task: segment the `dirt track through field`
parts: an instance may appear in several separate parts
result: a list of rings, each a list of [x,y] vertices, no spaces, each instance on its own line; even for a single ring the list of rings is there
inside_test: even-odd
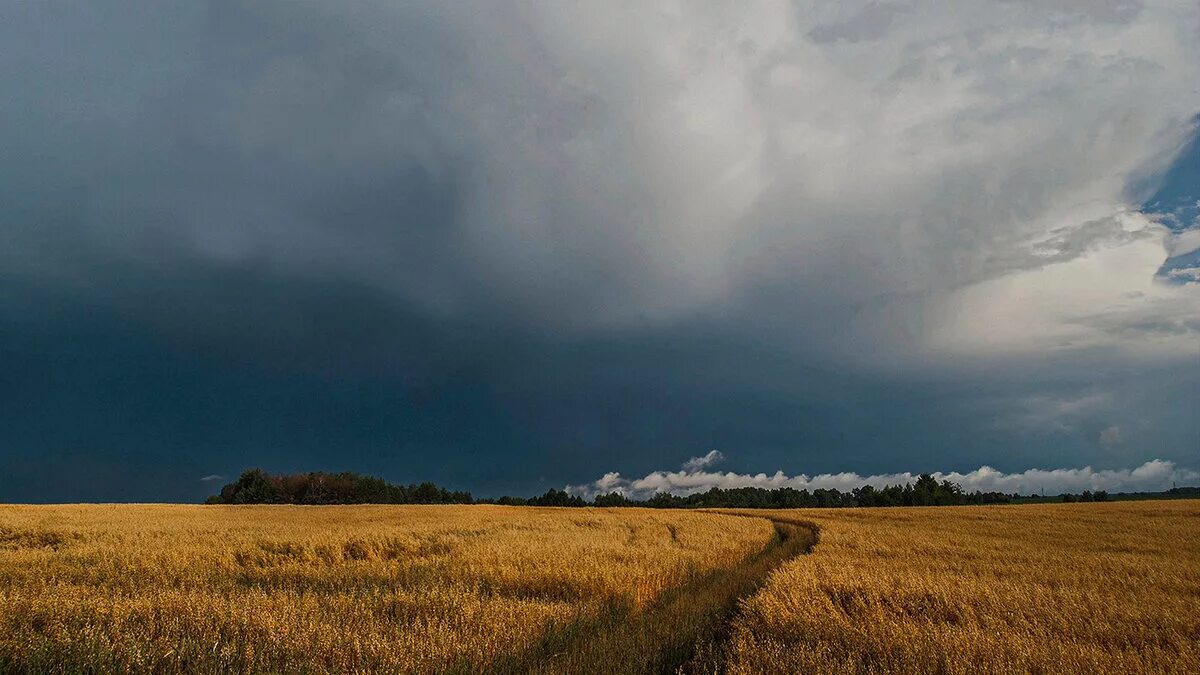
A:
[[[819,541],[819,528],[806,521],[742,512],[722,512],[737,516],[770,519],[775,527],[776,535],[764,549],[737,567],[716,571],[666,593],[649,607],[637,612],[628,604],[611,606],[598,616],[550,630],[533,648],[495,664],[491,672],[510,673],[715,673],[730,621],[736,613],[739,601],[755,592],[774,569],[796,556],[808,553]]]

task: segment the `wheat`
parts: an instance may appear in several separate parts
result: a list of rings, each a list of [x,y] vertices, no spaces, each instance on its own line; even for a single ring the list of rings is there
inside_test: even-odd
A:
[[[566,672],[661,670],[692,656],[685,669],[698,672],[996,673],[1019,672],[1200,672],[1200,501],[1035,506],[811,510],[731,514],[637,509],[544,509],[477,506],[393,507],[0,506],[0,670],[46,672],[472,672],[483,670]],[[750,591],[774,565],[803,549],[803,538],[768,546],[774,528],[768,519],[795,525],[789,532],[819,530],[820,542],[810,553],[784,562],[742,606],[725,631],[718,628],[733,599]]]
[[[88,506],[0,506],[0,671],[197,672],[390,672],[475,671],[533,646],[549,629],[588,619],[618,605],[635,612],[669,590],[716,569],[734,567],[766,545],[773,532],[770,522],[703,513],[616,509],[545,509],[478,506],[228,507],[94,505]]]
[[[943,508],[812,510],[802,514],[820,528],[820,542],[810,555],[796,558],[773,573],[763,590],[746,601],[734,626],[725,666],[733,673],[841,672],[845,673],[1200,672],[1200,501]],[[797,517],[797,512],[780,512],[775,517]]]

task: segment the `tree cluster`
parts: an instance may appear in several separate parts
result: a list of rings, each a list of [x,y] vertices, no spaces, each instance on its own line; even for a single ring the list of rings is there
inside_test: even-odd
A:
[[[1075,494],[1065,493],[1061,495],[1062,501],[1066,503],[1079,502],[1105,502],[1109,500],[1107,492],[1102,490],[1093,492],[1086,490],[1079,494]]]
[[[857,506],[929,506],[995,504],[1010,503],[1014,496],[998,492],[979,492],[967,493],[957,484],[947,480],[939,482],[928,474],[921,474],[915,484],[896,485],[878,489],[868,486],[855,489],[853,492]]]
[[[529,498],[505,496],[495,500],[480,499],[478,503],[491,503],[503,505],[524,506],[548,506],[571,507],[580,507],[589,505],[584,499],[578,496],[572,495],[565,491],[551,488],[542,496]]]
[[[451,491],[428,482],[412,485],[393,485],[379,478],[347,472],[333,473],[314,472],[285,475],[272,475],[258,469],[247,470],[234,482],[224,486],[220,492],[206,500],[211,504],[398,504],[468,504],[474,502],[469,492]]]
[[[1200,487],[1192,486],[1186,486],[1184,487],[1174,487],[1166,491],[1165,494],[1173,496],[1189,497],[1200,496]]]

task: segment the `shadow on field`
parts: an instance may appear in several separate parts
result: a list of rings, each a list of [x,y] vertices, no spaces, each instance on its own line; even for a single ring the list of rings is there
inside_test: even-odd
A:
[[[716,571],[669,591],[642,611],[637,611],[628,603],[611,605],[595,616],[552,629],[530,649],[495,663],[489,672],[502,673],[710,673],[717,671],[721,646],[740,599],[754,593],[776,567],[795,556],[807,553],[819,542],[819,529],[810,522],[773,517],[775,536],[765,548],[735,568]],[[725,512],[729,515],[760,518],[764,515]]]

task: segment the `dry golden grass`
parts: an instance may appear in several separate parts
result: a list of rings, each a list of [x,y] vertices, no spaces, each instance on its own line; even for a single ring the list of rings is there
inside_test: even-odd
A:
[[[544,635],[609,616],[617,606],[626,617],[653,603],[668,590],[738,565],[763,549],[774,534],[769,521],[706,513],[625,509],[548,509],[481,507],[94,506],[0,506],[0,667],[1,671],[254,672],[391,672],[476,671],[536,647]]]
[[[1150,501],[1098,504],[940,508],[822,510],[774,513],[776,517],[808,519],[820,527],[820,542],[810,555],[797,557],[774,572],[763,589],[744,603],[726,650],[725,668],[734,673],[912,673],[1200,672],[1200,501]]]
[[[616,612],[576,626],[567,631],[550,631],[539,643],[537,648],[524,653],[521,658],[499,663],[500,672],[551,674],[576,673],[672,673],[705,672],[720,650],[726,628],[739,600],[755,591],[770,571],[787,560],[808,550],[814,542],[814,530],[784,522],[776,522],[777,537],[762,551],[746,559],[741,565],[721,569],[668,591],[652,604],[636,612]],[[763,521],[757,517],[743,526]]]
[[[1200,501],[995,507],[749,511],[739,515],[632,509],[546,509],[487,507],[398,507],[0,506],[0,672],[362,672],[671,672],[813,672],[1200,672]],[[768,573],[766,584],[726,623],[735,599],[752,594]],[[795,556],[807,549],[814,527],[821,539],[810,555]]]

